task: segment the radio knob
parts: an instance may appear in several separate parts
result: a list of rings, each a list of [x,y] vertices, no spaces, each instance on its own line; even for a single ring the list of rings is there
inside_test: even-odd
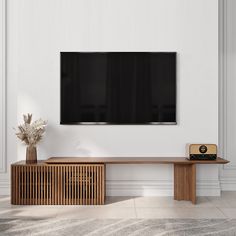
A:
[[[207,152],[207,146],[203,145],[202,144],[199,148],[199,152],[202,153],[202,154]]]

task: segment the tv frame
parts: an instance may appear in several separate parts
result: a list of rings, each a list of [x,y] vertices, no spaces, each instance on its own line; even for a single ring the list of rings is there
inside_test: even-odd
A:
[[[176,125],[178,124],[177,119],[178,115],[178,105],[177,107],[178,102],[177,98],[177,94],[178,88],[177,90],[178,85],[177,80],[178,82],[177,69],[177,59],[178,53],[175,51],[61,51],[60,54],[60,93],[59,91],[60,97],[60,125],[84,125],[88,126],[92,125],[95,126],[108,125],[123,126],[121,125],[128,126],[126,125],[135,126],[141,126],[146,125],[150,126],[157,125]],[[165,54],[167,53],[171,53],[175,54],[175,73],[176,77],[175,86],[175,104],[176,102],[175,121],[173,122],[157,122],[137,123],[121,123],[123,124],[108,122],[66,122],[66,123],[61,121],[62,116],[61,101],[61,67],[62,69],[61,62],[61,54],[64,53],[104,53],[102,54],[111,53],[124,53],[161,53]]]

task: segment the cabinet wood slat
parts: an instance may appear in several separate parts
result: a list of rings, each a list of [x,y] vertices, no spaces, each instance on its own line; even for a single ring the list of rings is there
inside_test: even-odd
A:
[[[105,168],[103,164],[83,164],[47,165],[38,164],[22,165],[13,165],[11,167],[11,203],[17,205],[89,205],[104,204],[104,200],[105,196],[104,192],[105,188],[104,182],[105,174]]]

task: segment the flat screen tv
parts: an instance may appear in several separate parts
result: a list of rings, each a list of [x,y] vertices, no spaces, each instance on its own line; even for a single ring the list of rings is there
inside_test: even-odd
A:
[[[144,124],[176,124],[176,52],[61,52],[61,70],[60,119],[60,124],[66,124]]]

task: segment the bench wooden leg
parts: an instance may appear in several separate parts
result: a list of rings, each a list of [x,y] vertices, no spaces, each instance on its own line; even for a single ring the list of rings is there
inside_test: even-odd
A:
[[[174,199],[177,200],[185,200],[192,201],[193,204],[196,204],[196,165],[194,164],[174,164]]]

